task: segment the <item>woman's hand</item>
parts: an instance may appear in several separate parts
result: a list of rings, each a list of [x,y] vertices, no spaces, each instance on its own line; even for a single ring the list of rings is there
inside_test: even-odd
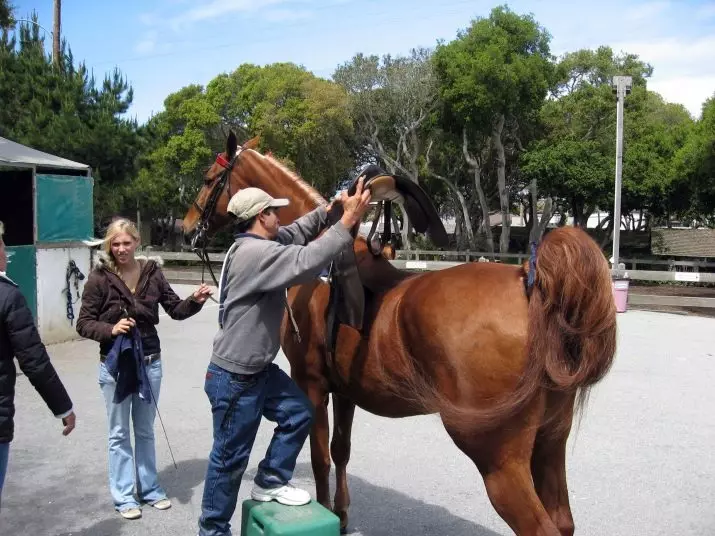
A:
[[[213,293],[213,292],[209,286],[205,284],[203,284],[192,294],[192,298],[200,304],[204,304],[207,300]]]
[[[130,318],[123,318],[113,326],[112,331],[112,336],[116,336],[120,334],[124,334],[128,333],[130,329],[136,325],[134,319]]]

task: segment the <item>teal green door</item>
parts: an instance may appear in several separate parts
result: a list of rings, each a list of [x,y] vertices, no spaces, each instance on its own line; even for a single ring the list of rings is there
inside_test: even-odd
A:
[[[8,246],[6,250],[8,254],[8,261],[7,274],[19,287],[28,303],[34,317],[37,322],[37,292],[36,269],[36,248],[33,246]]]
[[[87,240],[93,236],[93,182],[91,178],[80,176],[46,175],[36,175],[37,191],[36,197],[37,223],[38,232],[37,243]]]

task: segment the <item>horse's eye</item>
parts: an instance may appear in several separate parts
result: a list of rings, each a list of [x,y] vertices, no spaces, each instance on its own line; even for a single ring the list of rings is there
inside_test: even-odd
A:
[[[203,180],[205,185],[210,185],[214,180],[214,178],[208,176],[204,176]]]

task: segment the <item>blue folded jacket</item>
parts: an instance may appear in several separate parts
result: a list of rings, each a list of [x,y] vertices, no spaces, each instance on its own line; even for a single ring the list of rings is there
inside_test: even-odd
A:
[[[121,403],[128,395],[138,393],[140,398],[149,404],[153,398],[145,363],[141,338],[137,329],[134,326],[128,334],[121,334],[117,336],[104,362],[108,372],[117,384],[114,395],[113,403]]]

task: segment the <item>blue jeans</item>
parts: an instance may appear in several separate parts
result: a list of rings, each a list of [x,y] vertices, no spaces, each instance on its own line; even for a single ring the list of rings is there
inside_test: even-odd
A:
[[[254,482],[264,488],[273,488],[285,485],[292,477],[298,455],[309,433],[314,414],[313,406],[297,385],[276,364],[271,364],[261,372],[248,377],[233,374],[211,363],[206,373],[205,390],[212,407],[214,440],[207,471],[202,502],[202,512],[199,522],[199,536],[231,536],[230,521],[236,508],[239,488],[259,426],[262,416],[277,424],[265,458],[260,462]]]
[[[154,423],[156,412],[155,402],[141,400],[137,394],[130,395],[117,405],[113,401],[116,383],[108,372],[104,363],[100,363],[99,382],[105,401],[107,411],[109,430],[108,452],[109,462],[109,484],[115,508],[120,511],[140,506],[138,501],[152,503],[167,497],[165,491],[159,486],[156,465]],[[158,401],[162,376],[162,366],[160,358],[146,367],[154,398]],[[132,421],[135,441],[135,451],[133,454],[130,438],[130,416]],[[134,494],[136,484],[136,498]]]
[[[6,474],[8,462],[9,454],[9,449],[10,443],[6,442],[4,443],[0,443],[0,508],[1,506],[2,491]]]

